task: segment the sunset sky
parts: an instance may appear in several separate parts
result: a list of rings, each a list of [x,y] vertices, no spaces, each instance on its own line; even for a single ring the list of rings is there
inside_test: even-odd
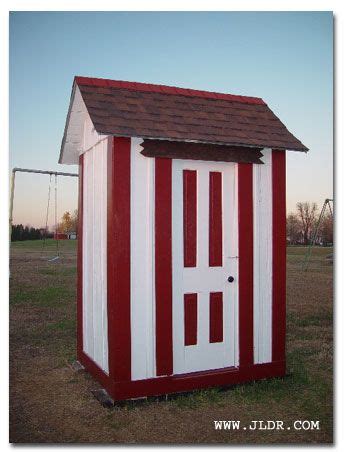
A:
[[[321,206],[325,198],[332,197],[333,130],[333,17],[331,12],[256,12],[248,13],[226,12],[173,13],[65,12],[16,12],[10,14],[10,166],[77,172],[77,166],[64,166],[57,163],[71,91],[73,76],[78,75],[144,82],[262,97],[292,133],[311,149],[309,153],[289,152],[287,159],[287,210],[293,210],[297,201],[315,201]],[[45,221],[49,176],[18,174],[16,184],[14,222],[42,226]],[[58,183],[58,216],[67,210],[72,211],[77,207],[77,178],[59,178]],[[53,222],[53,201],[49,222]]]

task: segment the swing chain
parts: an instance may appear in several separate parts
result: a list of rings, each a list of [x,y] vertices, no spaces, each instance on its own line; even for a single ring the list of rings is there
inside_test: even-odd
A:
[[[50,174],[49,184],[48,193],[48,197],[46,213],[46,219],[44,232],[42,250],[42,254],[45,249],[47,232],[48,225],[49,209],[50,203],[51,189],[51,185],[52,175]]]
[[[55,174],[55,184],[54,191],[55,191],[54,195],[55,199],[54,198],[55,204],[55,213],[54,217],[55,225],[55,236],[56,252],[56,256],[51,259],[47,260],[50,262],[59,259],[59,251],[58,228],[58,216],[57,193],[57,174]],[[50,174],[49,183],[48,193],[48,197],[46,213],[46,218],[44,234],[43,241],[42,252],[42,254],[45,249],[46,245],[47,232],[48,228],[49,212],[51,193],[52,178],[52,174]]]
[[[58,229],[57,210],[57,174],[55,174],[55,230],[56,248],[56,257],[59,257],[59,246],[58,233]]]

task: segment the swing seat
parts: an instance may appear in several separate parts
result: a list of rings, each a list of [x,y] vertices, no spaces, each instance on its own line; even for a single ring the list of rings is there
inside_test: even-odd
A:
[[[48,259],[48,262],[52,262],[57,260],[60,259],[60,256],[56,256],[50,259]]]
[[[56,250],[57,254],[56,256],[46,260],[48,261],[46,262],[53,262],[59,259],[59,250],[57,232],[57,225],[58,227],[57,218],[57,175],[55,172],[55,228],[56,226],[55,232],[55,236]],[[50,174],[48,193],[48,198],[46,214],[46,221],[44,238],[43,243],[42,252],[44,251],[45,247],[46,237],[46,233],[48,225],[49,211],[50,202],[51,188],[52,178],[52,174]]]

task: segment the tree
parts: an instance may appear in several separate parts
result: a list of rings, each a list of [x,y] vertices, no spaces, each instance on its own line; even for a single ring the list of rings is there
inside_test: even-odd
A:
[[[302,240],[302,227],[300,219],[298,218],[297,214],[293,213],[289,213],[287,217],[287,225],[286,223],[287,230],[287,240],[289,243],[294,245],[298,243]]]
[[[24,228],[22,224],[18,224],[20,225],[17,225],[17,229],[18,239],[19,241],[23,240],[23,234]]]
[[[30,236],[29,230],[29,226],[27,225],[26,225],[23,230],[22,239],[23,240],[29,240]]]
[[[19,226],[21,225],[12,225],[11,241],[18,241],[20,237],[19,230]]]
[[[331,213],[327,213],[323,218],[322,223],[320,226],[320,229],[319,234],[321,238],[321,241],[323,245],[332,244],[333,242],[333,217]]]
[[[67,210],[63,215],[61,221],[58,226],[58,232],[61,232],[66,234],[72,232],[73,230],[73,221],[71,215]]]
[[[34,240],[41,239],[42,237],[41,230],[35,228],[28,225],[24,228],[22,224],[18,224],[20,225],[12,225],[11,241]]]
[[[311,234],[315,224],[317,216],[317,212],[318,208],[316,203],[302,202],[298,202],[296,206],[297,208],[297,212],[298,216],[301,221],[302,228],[303,244],[308,245],[311,238]]]
[[[77,233],[78,229],[78,210],[76,210],[78,209],[74,210],[72,217],[72,223],[73,227],[72,231]]]

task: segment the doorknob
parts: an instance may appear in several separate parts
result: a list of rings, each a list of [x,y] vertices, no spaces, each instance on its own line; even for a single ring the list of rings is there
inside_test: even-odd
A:
[[[228,280],[229,283],[232,283],[234,281],[234,277],[233,276],[229,276],[227,280]]]

